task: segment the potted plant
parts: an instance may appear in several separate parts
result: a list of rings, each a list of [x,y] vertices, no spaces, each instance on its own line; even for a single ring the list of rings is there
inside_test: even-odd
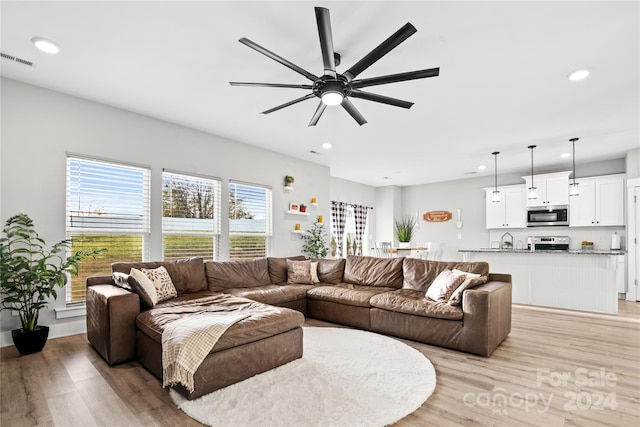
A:
[[[409,247],[413,232],[416,224],[412,216],[405,216],[399,220],[395,220],[395,230],[397,238],[399,242],[399,247],[404,248]]]
[[[294,182],[295,182],[295,178],[292,176],[287,175],[284,179],[285,187],[291,187]]]
[[[300,204],[299,208],[301,213],[305,213],[307,208],[307,206],[303,204]]]
[[[89,256],[93,256],[106,250],[78,251],[67,257],[66,253],[71,247],[71,240],[64,240],[53,245],[48,252],[45,248],[45,242],[38,235],[34,228],[33,221],[25,214],[18,214],[8,219],[3,230],[3,236],[0,240],[0,292],[2,296],[0,303],[0,310],[9,310],[19,312],[22,328],[13,330],[12,335],[15,346],[21,354],[31,354],[42,350],[48,337],[49,327],[38,325],[39,311],[46,306],[50,297],[57,298],[56,287],[64,287],[68,279],[68,273],[77,275],[79,262]]]
[[[313,226],[302,235],[301,238],[304,242],[302,249],[303,252],[307,254],[312,258],[325,258],[330,251],[325,242],[325,233],[324,224],[316,222]]]

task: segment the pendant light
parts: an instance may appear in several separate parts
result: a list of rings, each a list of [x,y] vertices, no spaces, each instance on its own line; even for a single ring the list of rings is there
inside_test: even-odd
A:
[[[493,152],[492,154],[494,157],[494,190],[492,194],[492,202],[500,202],[501,200],[501,196],[500,192],[497,187],[497,156],[500,152]]]
[[[573,181],[570,185],[569,194],[571,196],[579,196],[579,183],[576,183],[576,178],[575,157],[575,142],[579,140],[579,138],[573,138],[569,140],[572,144],[573,160]]]
[[[534,185],[533,168],[533,149],[536,148],[536,145],[531,145],[527,147],[531,150],[531,186],[527,189],[529,190],[528,195],[528,199],[536,199],[537,197],[537,189]]]

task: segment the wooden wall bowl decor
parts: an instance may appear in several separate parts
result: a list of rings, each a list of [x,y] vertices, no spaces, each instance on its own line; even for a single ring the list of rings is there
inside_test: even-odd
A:
[[[423,216],[424,221],[431,222],[444,222],[449,221],[452,217],[452,213],[448,211],[432,211],[425,213]]]

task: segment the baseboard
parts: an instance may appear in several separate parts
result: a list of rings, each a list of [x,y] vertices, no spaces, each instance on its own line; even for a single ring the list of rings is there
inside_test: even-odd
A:
[[[50,325],[49,339],[84,333],[86,332],[86,319],[84,319],[71,322],[60,323],[55,325]],[[5,331],[0,333],[0,347],[12,346],[13,342],[11,334],[11,331]]]

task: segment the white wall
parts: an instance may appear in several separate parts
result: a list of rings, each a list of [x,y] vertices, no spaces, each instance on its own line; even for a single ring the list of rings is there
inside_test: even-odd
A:
[[[626,167],[627,179],[632,179],[640,177],[640,148],[633,150],[629,151],[625,159]]]
[[[227,185],[229,179],[271,186],[273,190],[273,232],[272,255],[285,256],[300,253],[301,243],[300,236],[289,232],[300,222],[304,230],[319,214],[329,219],[330,182],[328,168],[323,166],[126,111],[7,79],[1,79],[1,103],[0,218],[3,224],[13,214],[25,212],[33,219],[40,234],[48,243],[65,239],[65,200],[66,154],[71,153],[151,167],[152,237],[150,259],[162,259],[161,220],[161,174],[163,168],[189,173],[223,178],[223,237],[227,228],[225,224]],[[64,292],[60,292],[60,298],[40,313],[40,323],[51,326],[51,335],[56,336],[84,331],[85,318],[56,319],[54,310],[65,309]],[[290,202],[309,204],[311,197],[317,197],[318,205],[312,208],[310,217],[294,216],[285,213]],[[1,315],[0,345],[6,345],[9,330],[19,326],[19,319],[4,310]],[[284,175],[293,175],[296,179],[293,191],[283,190]],[[228,243],[224,238],[221,247],[222,259],[228,254]]]

